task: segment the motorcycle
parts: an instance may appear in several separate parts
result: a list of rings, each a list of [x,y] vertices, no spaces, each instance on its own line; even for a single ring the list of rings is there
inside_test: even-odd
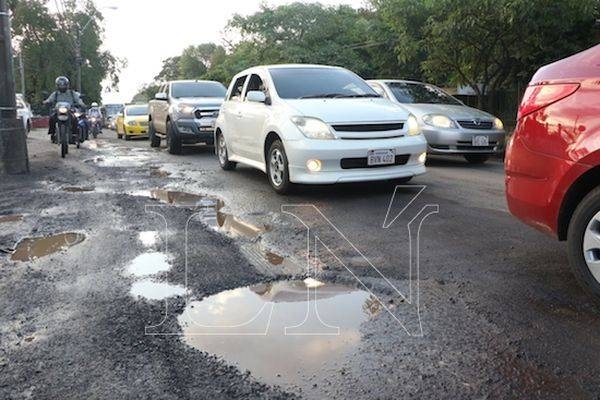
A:
[[[101,123],[100,118],[99,118],[95,116],[91,116],[90,119],[92,136],[95,138],[97,138],[97,137],[100,132],[100,125]]]
[[[58,142],[60,146],[61,152],[61,157],[65,158],[66,154],[68,154],[68,146],[72,139],[73,132],[71,126],[71,120],[72,116],[70,103],[66,102],[57,102],[55,108],[57,116],[57,126]]]
[[[75,112],[75,116],[78,120],[77,124],[79,141],[78,140],[77,146],[79,149],[79,144],[89,139],[89,133],[88,120],[86,112],[82,109],[83,110]]]

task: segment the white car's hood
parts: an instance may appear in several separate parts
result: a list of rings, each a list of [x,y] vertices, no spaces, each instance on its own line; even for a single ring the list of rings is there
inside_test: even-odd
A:
[[[295,110],[299,116],[312,117],[318,118],[329,124],[338,123],[345,123],[401,121],[405,121],[408,117],[408,113],[401,107],[385,99],[379,98],[340,98],[336,99],[288,99],[283,101]]]
[[[206,107],[213,106],[220,107],[224,100],[223,98],[217,97],[219,98],[210,97],[206,98],[188,97],[185,97],[176,99],[177,103],[181,103],[201,107]]]
[[[453,119],[472,119],[476,118],[485,119],[494,119],[494,116],[486,112],[477,109],[462,105],[432,104],[410,104],[402,103],[401,106],[406,108],[411,113],[418,117],[421,117],[428,114],[441,114]]]

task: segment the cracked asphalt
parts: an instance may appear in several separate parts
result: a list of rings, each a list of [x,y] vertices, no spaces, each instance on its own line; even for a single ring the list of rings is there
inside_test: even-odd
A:
[[[170,156],[165,149],[151,149],[147,140],[118,141],[114,132],[107,131],[62,159],[42,131],[34,131],[28,140],[31,168],[30,175],[2,177],[0,196],[0,399],[150,398],[173,399],[263,399],[292,398],[320,399],[479,398],[502,399],[596,399],[600,393],[598,366],[600,316],[597,303],[579,288],[568,268],[564,246],[521,224],[508,214],[504,198],[503,165],[498,159],[476,167],[454,157],[430,158],[426,175],[414,179],[410,187],[396,187],[391,182],[312,187],[303,186],[287,197],[274,194],[262,173],[242,166],[231,172],[221,171],[210,147],[186,148],[183,156]],[[163,301],[150,300],[130,293],[136,278],[125,272],[132,260],[149,250],[137,237],[148,230],[159,232],[155,250],[169,253],[171,268],[153,277],[158,281],[186,287],[189,297],[198,301],[227,290],[286,279],[303,279],[308,276],[306,258],[310,256],[310,275],[322,281],[370,291],[387,308],[360,324],[360,339],[347,356],[317,373],[290,380],[276,372],[266,380],[216,355],[187,345],[176,317],[183,312],[188,296],[172,296]],[[13,261],[10,256],[21,239],[51,235],[65,232],[85,234],[84,242],[31,261]],[[156,194],[155,189],[205,196],[201,207],[177,204],[177,198]],[[160,335],[149,335],[146,328],[161,322]],[[267,365],[279,356],[275,350],[261,362]],[[197,212],[210,214],[196,221],[189,218]]]

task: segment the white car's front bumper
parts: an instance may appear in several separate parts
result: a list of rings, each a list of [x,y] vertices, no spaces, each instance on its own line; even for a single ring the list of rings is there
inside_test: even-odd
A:
[[[396,138],[392,139],[364,140],[285,140],[284,145],[288,159],[290,177],[290,181],[294,183],[315,184],[330,184],[346,182],[373,181],[410,177],[422,174],[426,172],[425,164],[419,160],[419,156],[426,152],[427,143],[422,134],[417,136]],[[360,164],[363,158],[365,164],[368,150],[384,150],[391,149],[395,152],[398,165],[367,167],[349,167],[345,161],[345,168],[342,168],[342,159],[352,159]],[[306,165],[307,161],[312,159],[320,161],[322,166],[319,172],[310,172]]]

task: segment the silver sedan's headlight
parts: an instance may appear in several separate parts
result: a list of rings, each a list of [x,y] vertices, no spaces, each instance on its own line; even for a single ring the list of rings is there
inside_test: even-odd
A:
[[[494,128],[498,130],[504,130],[504,126],[502,121],[498,118],[495,118],[494,121]]]
[[[303,135],[308,138],[313,139],[329,140],[336,139],[335,135],[331,131],[328,125],[321,120],[316,118],[306,117],[291,117],[291,121],[295,124]]]
[[[444,115],[440,114],[430,114],[423,116],[423,121],[428,125],[439,128],[456,128],[456,124],[448,117]]]

